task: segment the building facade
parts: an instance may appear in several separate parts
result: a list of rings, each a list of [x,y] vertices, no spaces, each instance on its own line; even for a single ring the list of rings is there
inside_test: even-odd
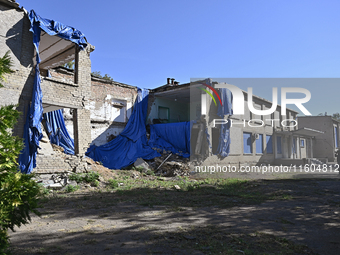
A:
[[[335,152],[340,149],[340,121],[335,120],[330,116],[306,116],[302,117],[298,117],[299,128],[310,128],[321,131],[321,133],[316,134],[313,139],[313,147],[312,149],[314,157],[319,159],[325,162],[329,161],[330,162],[335,162],[336,160],[335,156]]]
[[[217,114],[218,108],[210,97],[206,97],[206,115],[201,115],[201,100],[191,101],[195,96],[192,95],[193,91],[192,86],[200,87],[200,83],[189,83],[180,85],[168,79],[168,84],[154,89],[150,92],[148,124],[163,123],[170,123],[186,121],[197,121],[193,126],[191,138],[191,158],[199,157],[205,154],[204,159],[205,163],[210,164],[227,164],[239,166],[241,165],[278,164],[276,165],[303,164],[309,158],[313,158],[313,138],[317,131],[306,129],[299,129],[298,124],[296,120],[298,112],[287,108],[285,118],[281,113],[281,108],[280,104],[271,115],[257,115],[252,113],[248,108],[248,93],[243,91],[245,111],[243,115],[233,115],[224,117],[233,123],[229,130],[230,134],[230,151],[228,157],[221,157],[216,153],[220,139],[220,131],[221,125],[214,125],[213,121],[220,118]],[[271,109],[272,103],[260,97],[253,95],[253,105],[255,109],[262,110]],[[209,141],[204,148],[202,149],[197,148],[197,144],[205,144],[205,140]],[[216,89],[217,82],[213,82],[212,85]]]
[[[73,116],[72,118],[75,149],[75,153],[81,157],[85,152],[91,142],[90,115],[88,100],[91,94],[91,67],[90,54],[94,49],[93,45],[87,44],[86,50],[80,50],[79,46],[72,42],[62,39],[57,36],[51,36],[42,30],[40,38],[40,44],[39,49],[41,62],[39,66],[40,68],[41,88],[43,97],[42,101],[44,113],[58,109],[69,108],[73,110]],[[19,4],[14,1],[0,0],[0,18],[1,22],[0,31],[0,55],[3,56],[8,50],[13,64],[12,68],[14,72],[5,76],[4,88],[0,88],[0,105],[6,105],[13,104],[18,106],[17,108],[22,114],[14,130],[14,134],[22,137],[28,109],[32,99],[32,95],[36,62],[36,53],[33,42],[33,35],[30,29],[31,25],[29,20],[27,11],[23,8],[19,8]],[[54,67],[64,64],[72,60],[75,61],[74,79],[70,81],[65,81],[56,77],[48,77],[48,70]],[[63,169],[64,165],[56,155],[48,154],[37,154],[37,169],[43,171]]]
[[[98,146],[108,142],[122,132],[131,114],[134,102],[135,102],[137,94],[137,87],[114,81],[96,77],[91,74],[91,93],[87,103],[87,108],[90,112],[91,144],[94,144]],[[74,70],[63,67],[58,67],[50,70],[50,76],[67,82],[74,80]],[[73,138],[73,110],[69,108],[64,108],[64,116],[67,129]]]

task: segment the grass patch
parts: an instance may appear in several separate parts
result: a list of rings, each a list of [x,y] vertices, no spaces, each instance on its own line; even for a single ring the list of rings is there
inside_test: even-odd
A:
[[[146,206],[163,205],[179,206],[184,205],[197,207],[206,206],[213,206],[217,205],[221,207],[227,207],[234,206],[238,204],[257,204],[270,199],[287,199],[281,194],[279,195],[275,193],[264,192],[265,185],[254,185],[253,181],[234,179],[218,179],[192,180],[187,177],[178,177],[174,180],[169,181],[165,181],[155,176],[149,176],[137,179],[131,178],[122,172],[118,178],[109,180],[108,187],[115,190],[115,197],[120,201],[127,201],[134,202],[140,205]],[[176,184],[181,190],[173,188]]]
[[[107,189],[97,191],[88,196],[83,196],[83,200],[87,200],[91,202],[91,206],[95,207],[104,201],[109,201],[104,204],[115,204],[127,201],[144,206],[154,207],[158,205],[177,208],[185,206],[197,207],[216,206],[223,208],[228,208],[241,205],[253,205],[261,203],[268,200],[284,200],[293,198],[289,192],[275,186],[271,187],[266,181],[260,181],[233,179],[214,179],[194,180],[187,177],[177,177],[165,180],[159,177],[150,175],[132,179],[130,171],[121,170],[116,172],[117,178],[108,180]],[[39,201],[43,203],[58,203],[62,196],[70,196],[70,194],[62,194],[55,192],[54,194],[50,194],[47,201]],[[75,186],[68,185],[67,192],[74,192],[77,188]],[[77,174],[77,178],[82,175]],[[175,185],[178,186],[176,190]]]
[[[67,193],[71,193],[77,191],[80,187],[77,185],[68,185],[65,190]]]
[[[92,171],[88,173],[72,173],[69,177],[69,179],[77,182],[78,184],[81,183],[86,182],[84,183],[89,183],[94,187],[99,187],[99,181],[98,181],[100,176],[99,173]]]
[[[79,183],[83,182],[90,183],[94,182],[99,179],[99,173],[92,171],[88,173],[72,173],[69,177],[70,180],[73,180]]]
[[[168,243],[170,241],[175,246],[182,249],[193,250],[199,250],[206,254],[233,254],[238,255],[243,254],[247,255],[254,254],[317,254],[304,245],[297,244],[284,238],[280,238],[273,235],[258,232],[252,233],[231,233],[217,226],[211,225],[212,226],[199,227],[195,227],[188,229],[180,228],[175,232],[171,232],[160,234],[151,238],[150,237],[152,243],[157,246]]]

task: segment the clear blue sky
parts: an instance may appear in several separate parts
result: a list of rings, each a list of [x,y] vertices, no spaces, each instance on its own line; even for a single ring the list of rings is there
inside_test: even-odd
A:
[[[37,0],[17,0],[28,11],[33,9],[42,17],[56,20],[79,29],[97,49],[91,54],[92,71],[99,71],[103,74],[107,73],[117,81],[145,88],[153,88],[165,84],[168,76],[182,83],[190,82],[190,78],[201,77],[222,78],[227,77],[244,78],[255,77],[268,78],[281,78],[340,77],[340,1],[298,0],[283,0],[279,1],[267,0],[242,1],[214,0],[210,1],[192,0],[112,0],[108,1],[70,0],[49,1]],[[313,84],[307,87],[313,95],[307,109],[314,114],[340,112],[340,85],[328,88]],[[271,100],[271,91],[265,93],[254,87],[254,94]]]

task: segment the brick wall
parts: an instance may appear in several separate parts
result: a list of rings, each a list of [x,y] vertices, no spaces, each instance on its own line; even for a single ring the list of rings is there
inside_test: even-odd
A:
[[[124,128],[130,115],[135,100],[137,95],[137,87],[132,86],[114,81],[110,81],[94,77],[92,77],[91,80],[91,88],[90,86],[91,94],[90,99],[86,101],[86,109],[90,110],[91,125],[90,125],[91,134],[91,138],[90,142],[93,144],[100,145],[107,143],[112,136],[117,136]],[[127,107],[127,116],[126,120],[122,122],[114,121],[112,119],[112,111],[113,107],[112,102],[116,100],[124,101]],[[74,79],[74,73],[72,70],[61,67],[50,70],[50,72],[52,77],[64,83],[71,83]],[[73,123],[74,113],[70,115],[70,109],[65,109],[64,115],[67,128],[71,136],[75,136]]]
[[[18,109],[22,114],[16,126],[13,131],[15,135],[22,137],[27,111],[31,100],[34,78],[34,66],[33,62],[34,54],[33,36],[29,30],[30,23],[26,14],[20,9],[8,6],[0,0],[0,53],[2,57],[6,51],[10,50],[13,63],[13,67],[14,73],[5,76],[7,82],[2,82],[5,87],[0,89],[0,105],[16,104]],[[76,51],[75,57],[78,61],[76,68],[76,85],[72,80],[64,81],[60,79],[42,77],[42,81],[41,86],[43,94],[43,103],[57,106],[66,105],[71,108],[75,108],[76,116],[74,119],[76,131],[76,137],[75,142],[78,154],[83,155],[91,141],[90,113],[88,109],[88,104],[91,94],[91,69],[90,52],[94,49],[90,45],[83,51]],[[37,155],[37,166],[36,170],[43,171],[49,171],[67,168],[62,159],[53,155]],[[44,70],[40,70],[42,75],[46,73]]]

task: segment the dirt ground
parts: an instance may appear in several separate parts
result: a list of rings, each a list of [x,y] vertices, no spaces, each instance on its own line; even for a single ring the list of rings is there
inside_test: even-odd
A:
[[[340,181],[338,176],[326,176],[334,178],[315,177],[311,179],[274,179],[248,181],[246,190],[261,195],[262,199],[254,202],[238,195],[238,194],[215,192],[213,186],[203,185],[198,193],[173,189],[150,188],[133,191],[106,191],[99,192],[87,191],[56,195],[41,202],[41,217],[33,216],[31,223],[10,233],[11,246],[14,254],[182,254],[340,254]],[[288,243],[294,248],[281,250],[276,248]]]

